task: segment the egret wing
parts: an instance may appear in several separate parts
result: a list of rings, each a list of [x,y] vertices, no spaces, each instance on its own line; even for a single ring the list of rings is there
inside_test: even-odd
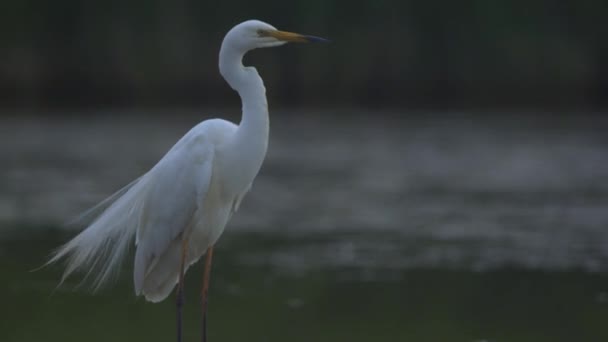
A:
[[[151,267],[175,239],[179,239],[191,229],[196,211],[208,190],[212,175],[214,152],[213,147],[209,144],[184,144],[179,148],[171,150],[150,172],[145,203],[141,209],[136,237],[137,248],[135,257],[134,274],[135,293],[140,294],[146,274]]]

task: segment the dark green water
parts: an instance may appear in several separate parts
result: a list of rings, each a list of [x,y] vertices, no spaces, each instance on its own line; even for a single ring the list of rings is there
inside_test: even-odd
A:
[[[266,234],[243,234],[236,237],[226,237],[217,248],[211,288],[209,335],[211,341],[472,341],[608,341],[608,276],[578,272],[550,272],[501,269],[485,272],[428,268],[397,270],[351,267],[331,268],[295,273],[267,264],[245,265],[242,257],[264,250],[273,251],[285,241]],[[0,320],[0,341],[174,341],[174,297],[160,304],[151,304],[133,297],[128,266],[120,275],[116,285],[92,296],[84,290],[74,291],[75,280],[54,291],[59,274],[57,267],[28,273],[44,259],[45,253],[68,236],[58,233],[48,233],[30,237],[8,239],[1,243],[2,256],[0,260],[2,304]],[[185,313],[185,341],[198,341],[200,313],[198,299],[202,270],[198,266],[188,273]]]
[[[217,245],[211,284],[209,341],[428,341],[499,342],[608,341],[608,120],[605,115],[537,115],[530,113],[494,116],[450,113],[411,117],[397,113],[376,113],[304,115],[278,112],[273,115],[269,154],[257,181]],[[28,272],[42,264],[50,251],[77,233],[60,225],[146,171],[181,135],[202,118],[188,113],[168,117],[126,113],[112,113],[80,119],[76,112],[73,117],[5,119],[0,123],[0,308],[0,342],[63,341],[174,341],[174,298],[153,305],[133,296],[129,259],[114,285],[94,295],[75,289],[77,276],[55,291],[62,270],[58,267]],[[200,265],[187,272],[185,341],[199,341],[199,288],[202,276]]]

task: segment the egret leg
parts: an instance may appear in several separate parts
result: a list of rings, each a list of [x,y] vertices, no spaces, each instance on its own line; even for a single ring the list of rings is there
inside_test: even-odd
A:
[[[212,258],[213,254],[213,246],[208,248],[206,255],[204,267],[203,281],[201,297],[202,297],[202,342],[207,342],[207,311],[208,295],[210,275]]]
[[[184,270],[186,259],[188,247],[188,242],[185,238],[182,243],[182,247],[180,265],[179,276],[176,297],[177,321],[177,342],[182,342],[182,310],[184,302]]]

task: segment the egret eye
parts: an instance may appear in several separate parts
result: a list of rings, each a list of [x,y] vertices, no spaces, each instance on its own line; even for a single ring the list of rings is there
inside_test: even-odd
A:
[[[262,29],[258,29],[257,32],[258,36],[260,37],[264,37],[268,36],[268,35],[267,31],[266,31]]]

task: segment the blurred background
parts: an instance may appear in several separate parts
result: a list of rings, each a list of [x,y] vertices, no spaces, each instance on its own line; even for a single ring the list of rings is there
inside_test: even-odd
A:
[[[65,223],[148,170],[193,125],[212,116],[239,122],[240,100],[217,73],[217,56],[223,35],[235,24],[255,17],[281,29],[331,38],[331,45],[295,45],[256,51],[246,57],[246,64],[256,65],[267,86],[271,115],[271,140],[267,159],[254,186],[216,248],[211,288],[209,334],[211,341],[524,341],[608,341],[608,101],[608,47],[606,43],[608,2],[596,0],[560,3],[542,0],[516,1],[290,1],[146,1],[4,0],[0,5],[0,216],[0,341],[171,341],[174,337],[174,303],[171,298],[155,306],[133,296],[130,258],[113,286],[93,296],[74,278],[58,289],[60,266],[29,272],[42,264],[51,251],[79,231]],[[186,340],[198,339],[200,266],[189,271],[186,298]]]

